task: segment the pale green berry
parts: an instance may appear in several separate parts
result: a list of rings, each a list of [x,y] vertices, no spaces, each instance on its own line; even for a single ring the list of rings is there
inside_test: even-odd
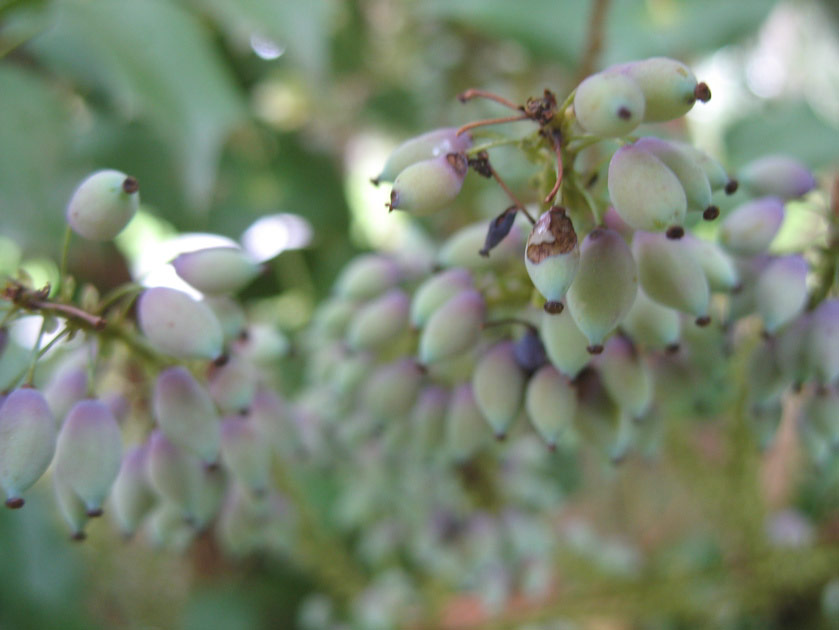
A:
[[[260,266],[244,250],[234,247],[213,247],[180,254],[171,262],[177,274],[190,285],[203,293],[214,295],[235,293],[251,282],[260,273]]]
[[[779,366],[794,383],[801,384],[813,378],[817,369],[812,360],[814,356],[813,351],[815,320],[814,313],[805,312],[779,331],[774,338]],[[824,343],[819,350],[830,352],[831,347],[829,343]],[[836,362],[835,355],[832,361]]]
[[[435,129],[410,139],[395,148],[387,159],[380,175],[373,180],[374,184],[392,181],[404,170],[409,166],[418,162],[446,155],[446,154],[463,152],[472,145],[471,137],[466,133],[457,136],[457,127]]]
[[[698,324],[703,325],[709,322],[710,291],[707,278],[702,268],[681,242],[668,239],[662,235],[639,232],[635,233],[633,241],[633,252],[638,265],[638,271],[641,285],[645,293],[652,299],[664,305],[696,316]]]
[[[123,458],[120,469],[111,491],[110,498],[111,513],[122,533],[127,536],[133,535],[142,521],[154,504],[155,496],[147,480],[147,445],[143,444],[134,446],[127,450]]]
[[[816,181],[810,170],[795,158],[785,155],[768,155],[753,161],[742,168],[738,174],[738,181],[754,194],[762,196],[770,195],[779,197],[783,199],[793,199],[801,197],[816,187]]]
[[[353,300],[337,296],[334,296],[319,304],[315,311],[312,322],[312,327],[317,337],[335,339],[343,337],[350,322],[358,309],[358,304]]]
[[[289,339],[273,324],[256,322],[250,325],[246,329],[232,345],[232,351],[238,356],[257,367],[271,366],[289,353],[291,345]]]
[[[579,329],[570,313],[567,310],[559,314],[544,313],[540,323],[540,337],[544,345],[547,356],[551,363],[563,374],[570,378],[574,378],[590,361],[591,356],[587,349],[589,342],[585,335]]]
[[[597,357],[596,362],[604,387],[612,399],[633,419],[640,419],[649,411],[653,398],[653,380],[648,366],[631,342],[621,335],[615,335],[610,338],[605,345],[603,353]]]
[[[618,72],[628,75],[638,84],[645,98],[644,122],[661,122],[681,117],[692,108],[697,99],[704,101],[710,100],[710,91],[704,83],[699,83],[690,69],[682,63],[674,59],[662,57],[654,57],[609,68],[606,72]]]
[[[432,314],[443,304],[463,290],[472,287],[473,281],[471,272],[462,268],[452,268],[433,275],[423,282],[416,290],[411,301],[410,316],[410,323],[417,328],[423,327]]]
[[[335,282],[334,293],[340,297],[352,300],[366,300],[377,296],[398,283],[402,275],[400,268],[396,261],[384,255],[376,254],[364,254],[352,259],[345,267]]]
[[[414,404],[422,382],[423,373],[419,366],[411,359],[403,358],[381,366],[373,372],[363,391],[363,407],[376,417],[386,421],[396,421],[402,418],[410,411]]]
[[[76,493],[85,505],[89,516],[102,514],[101,507],[119,471],[122,458],[122,437],[118,424],[110,411],[103,403],[93,400],[84,400],[75,404],[68,414],[58,436],[55,459],[55,474],[61,476]]]
[[[139,206],[139,187],[136,179],[116,170],[100,170],[90,175],[80,183],[70,199],[66,211],[66,218],[73,231],[88,239],[98,241],[108,241],[118,235],[133,217]]]
[[[723,221],[720,227],[719,238],[722,245],[729,251],[735,254],[748,256],[765,252],[779,230],[784,218],[784,204],[780,198],[770,196],[749,201],[742,204],[732,211]]]
[[[347,396],[356,392],[359,387],[370,374],[374,364],[373,356],[369,353],[358,352],[360,353],[350,353],[340,358],[335,367],[335,371],[329,381],[339,395]]]
[[[677,311],[650,299],[640,286],[635,301],[620,325],[623,331],[630,337],[636,345],[649,349],[675,351],[678,347],[681,334],[681,320]]]
[[[735,260],[715,242],[695,237],[691,234],[686,234],[681,241],[687,251],[700,265],[705,273],[711,291],[722,291],[729,292],[741,286],[740,275]]]
[[[297,439],[291,417],[291,413],[284,399],[275,390],[260,386],[254,395],[248,416],[259,429],[273,449],[285,456],[291,451],[296,444]]]
[[[473,289],[466,289],[450,299],[433,313],[422,331],[419,342],[418,356],[421,363],[427,365],[458,355],[473,347],[477,342],[485,312],[485,302],[481,293]]]
[[[7,497],[6,505],[11,508],[23,507],[24,501],[22,494],[38,481],[48,467],[53,457],[56,441],[56,421],[44,396],[38,390],[26,387],[14,390],[0,402],[0,483]]]
[[[544,365],[528,381],[525,398],[525,406],[531,423],[551,450],[555,449],[566,433],[572,428],[577,406],[576,393],[568,378],[551,365]]]
[[[813,312],[810,325],[806,336],[805,347],[806,360],[819,382],[825,385],[836,382],[839,377],[839,299],[834,298],[823,301]]]
[[[704,171],[711,187],[712,191],[724,189],[728,190],[732,184],[732,180],[721,163],[705,152],[697,148],[690,144],[681,142],[674,142],[681,150],[691,155],[693,159]]]
[[[169,439],[176,445],[193,453],[207,463],[217,462],[220,440],[220,418],[209,393],[184,367],[176,366],[165,370],[159,374],[155,384],[152,402],[152,408],[158,424]]]
[[[257,426],[251,420],[240,417],[226,417],[221,424],[221,457],[222,461],[234,479],[257,495],[265,494],[269,489],[271,466],[271,452],[270,445]]]
[[[771,334],[787,324],[802,312],[806,304],[807,297],[806,278],[809,267],[802,256],[792,255],[775,259],[765,268],[758,279],[755,293],[757,309],[763,320],[765,331]]]
[[[210,467],[202,466],[197,489],[194,512],[194,520],[192,524],[197,532],[204,531],[219,514],[228,486],[228,480],[223,467]]]
[[[403,210],[419,216],[433,213],[451,204],[459,193],[468,170],[468,161],[463,153],[450,153],[446,155],[415,163],[409,166],[395,178],[388,206],[391,210]]]
[[[456,388],[452,393],[446,417],[446,438],[447,450],[455,460],[461,462],[467,460],[483,446],[487,435],[486,422],[477,404],[470,384],[465,384]]]
[[[563,309],[561,301],[571,284],[577,271],[580,258],[580,251],[575,230],[571,221],[565,213],[565,209],[555,206],[543,214],[536,223],[528,238],[524,256],[526,269],[534,285],[546,299],[545,310],[553,314]]]
[[[634,147],[649,152],[660,160],[675,174],[683,188],[687,203],[687,211],[699,211],[708,219],[716,218],[719,214],[719,209],[712,204],[712,192],[709,180],[704,170],[691,154],[683,150],[680,145],[654,137],[644,137],[634,143]]]
[[[84,530],[85,525],[89,519],[87,507],[66,479],[56,473],[52,475],[55,500],[58,505],[59,511],[71,530],[71,539],[77,541],[83,541],[86,537]]]
[[[213,312],[220,324],[223,334],[224,341],[228,342],[236,339],[245,332],[247,325],[247,318],[243,309],[238,303],[228,296],[206,296],[203,301]]]
[[[511,341],[502,341],[491,348],[479,359],[472,377],[472,388],[477,405],[492,429],[497,439],[505,438],[509,428],[520,412],[524,395],[525,375],[515,359],[515,344]]]
[[[212,365],[208,380],[208,389],[211,399],[222,413],[229,413],[242,412],[249,407],[257,386],[257,370],[249,362],[232,355],[222,366]]]
[[[410,416],[412,443],[420,453],[426,453],[428,449],[438,446],[442,439],[445,418],[450,396],[446,389],[437,385],[428,385],[420,390]]]
[[[638,275],[635,262],[628,246],[619,233],[607,228],[597,228],[584,238],[581,248],[581,260],[576,276],[567,294],[567,306],[577,326],[589,341],[589,352],[596,353],[602,350],[602,344],[607,335],[613,331],[629,311],[635,299],[638,286]]]
[[[574,111],[578,122],[589,133],[603,137],[618,137],[628,135],[641,123],[644,117],[645,103],[644,95],[636,82],[627,75],[613,73],[598,73],[588,77],[576,88],[574,100]]]
[[[166,287],[156,287],[143,291],[137,303],[138,322],[141,330],[155,348],[174,357],[188,359],[194,358],[215,359],[222,354],[223,334],[219,321],[207,305],[196,301],[184,292]]]
[[[466,226],[456,231],[444,242],[437,255],[437,261],[440,266],[446,268],[463,268],[471,270],[481,270],[499,267],[510,261],[519,257],[526,238],[526,233],[519,223],[514,223],[508,235],[486,256],[482,256],[479,252],[484,248],[487,232],[487,225],[485,221],[480,221]]]
[[[202,470],[202,463],[195,455],[176,445],[159,429],[154,429],[148,440],[146,462],[147,477],[150,485],[161,498],[179,510],[182,519],[194,519],[196,496]]]
[[[349,325],[346,338],[348,346],[354,350],[374,350],[382,347],[395,339],[407,329],[410,306],[410,298],[403,290],[394,288],[390,290],[377,298],[361,307],[355,315]]]
[[[58,425],[62,423],[64,418],[74,404],[88,397],[88,371],[86,365],[73,356],[70,361],[58,367],[55,372],[51,375],[44,388],[43,394]]]
[[[608,185],[609,195],[615,209],[625,222],[636,229],[654,232],[672,230],[675,238],[684,222],[687,209],[687,199],[683,186],[675,173],[656,156],[635,145],[626,145],[618,149],[611,158],[608,173]]]

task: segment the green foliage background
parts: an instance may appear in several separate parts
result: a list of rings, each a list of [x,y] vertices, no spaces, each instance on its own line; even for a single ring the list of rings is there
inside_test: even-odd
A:
[[[589,4],[575,0],[355,0],[0,0],[0,233],[20,246],[28,257],[59,255],[65,201],[80,178],[94,168],[112,167],[138,176],[146,209],[181,231],[212,231],[237,237],[257,216],[278,211],[299,213],[313,224],[316,239],[302,255],[312,282],[303,282],[295,265],[281,258],[281,291],[304,291],[313,301],[324,294],[341,264],[366,243],[351,240],[345,177],[347,145],[362,132],[398,140],[432,127],[463,122],[493,109],[458,104],[453,95],[471,86],[485,87],[520,101],[550,85],[562,97],[573,87],[586,42]],[[19,513],[0,513],[0,628],[168,627],[230,629],[292,627],[296,605],[311,586],[304,577],[280,562],[257,558],[236,566],[222,559],[208,541],[183,557],[166,556],[117,540],[105,525],[96,523],[85,546],[69,546],[45,492]],[[827,29],[839,30],[834,1],[777,3],[771,0],[615,0],[610,10],[600,65],[655,55],[673,56],[690,63],[720,55],[744,62],[771,13],[792,7],[804,14],[821,16]],[[720,152],[732,169],[767,150],[792,153],[817,169],[837,165],[838,120],[813,109],[811,93],[792,90],[772,99],[753,98],[723,122]],[[73,260],[73,273],[105,287],[127,279],[117,251],[109,244]],[[257,57],[249,44],[254,32],[285,47],[284,55],[270,62]],[[839,94],[838,69],[810,56],[806,76],[818,75]],[[254,294],[274,294],[276,286],[256,285]],[[730,82],[743,87],[745,72],[741,70]]]

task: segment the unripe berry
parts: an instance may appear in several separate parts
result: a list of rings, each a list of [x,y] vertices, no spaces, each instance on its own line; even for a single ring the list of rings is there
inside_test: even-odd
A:
[[[457,355],[471,348],[477,342],[485,312],[485,303],[481,293],[473,289],[467,289],[452,298],[433,313],[422,332],[419,342],[419,361],[426,365]]]
[[[584,129],[592,134],[603,137],[618,137],[628,135],[640,124],[644,117],[645,103],[644,96],[638,84],[629,76],[615,73],[598,73],[588,77],[576,88],[574,100],[574,110],[577,120]]]
[[[720,227],[719,238],[722,245],[729,251],[736,254],[745,256],[758,254],[763,252],[767,249],[779,230],[784,217],[784,203],[779,197],[762,197],[740,205],[725,218]]]
[[[655,350],[674,350],[678,348],[681,330],[681,320],[677,311],[650,299],[643,290],[639,287],[635,302],[627,315],[622,321],[620,325],[623,331],[630,337],[636,345]]]
[[[110,411],[103,403],[93,400],[84,400],[77,403],[69,412],[58,436],[55,461],[55,474],[62,477],[84,503],[90,516],[101,514],[101,506],[119,471],[122,458],[122,436],[118,425]]]
[[[81,541],[86,538],[84,528],[89,518],[87,507],[67,481],[61,475],[53,474],[52,477],[55,498],[62,516],[70,528],[72,540]]]
[[[717,218],[720,209],[712,206],[712,192],[709,180],[703,169],[690,153],[683,150],[680,145],[654,137],[645,137],[638,140],[633,146],[648,152],[658,158],[675,174],[683,188],[686,198],[688,211],[708,212],[709,218]]]
[[[373,180],[375,184],[392,181],[409,166],[418,162],[446,155],[446,154],[463,152],[471,146],[471,137],[465,133],[457,136],[457,128],[452,127],[433,130],[408,140],[395,148],[388,158],[380,175]]]
[[[87,397],[88,393],[88,373],[86,367],[80,362],[74,361],[60,367],[50,377],[44,389],[43,394],[58,425],[62,423],[63,419],[74,404]]]
[[[638,286],[638,275],[635,262],[627,244],[618,233],[606,228],[596,228],[585,238],[581,247],[581,257],[579,269],[567,295],[567,304],[576,325],[589,341],[589,352],[596,353],[602,350],[602,344],[607,335],[616,327],[629,311],[635,299]]]
[[[775,196],[785,199],[794,199],[802,196],[816,187],[816,181],[809,169],[796,159],[785,155],[768,155],[751,162],[742,168],[738,175],[738,181],[756,195],[764,196],[768,195]]]
[[[466,461],[483,445],[487,434],[485,426],[485,421],[477,404],[470,384],[465,384],[458,387],[453,391],[446,417],[446,434],[447,450],[456,461]]]
[[[605,72],[619,72],[627,75],[636,81],[644,96],[645,101],[644,122],[661,122],[681,117],[691,109],[697,99],[704,101],[710,100],[710,91],[705,84],[698,84],[697,80],[689,68],[677,60],[663,57],[654,57],[648,59],[637,61],[607,69]]]
[[[264,437],[258,427],[252,421],[239,417],[227,417],[221,423],[221,455],[222,461],[233,477],[237,481],[257,495],[265,494],[269,488],[271,461],[271,454],[270,445]]]
[[[213,247],[180,254],[171,262],[177,274],[190,285],[203,293],[215,295],[235,293],[251,282],[260,273],[260,266],[241,249],[233,247]]]
[[[257,372],[250,363],[235,356],[231,356],[222,366],[212,366],[208,379],[208,390],[211,398],[217,407],[224,413],[232,413],[244,411],[249,407],[257,386]]]
[[[533,284],[546,299],[545,309],[549,312],[556,312],[562,309],[561,301],[573,280],[579,264],[580,251],[572,222],[567,216],[564,209],[555,206],[543,214],[536,223],[528,239],[525,254],[525,266]]]
[[[649,368],[634,346],[622,335],[613,335],[605,345],[604,352],[596,358],[596,362],[604,387],[612,399],[633,419],[640,419],[647,413],[651,405],[653,396],[653,382]]]
[[[545,365],[533,375],[527,384],[525,403],[528,416],[531,422],[551,450],[555,449],[563,434],[571,429],[576,412],[577,404],[576,393],[571,385],[570,380],[551,365]]]
[[[218,456],[220,440],[220,419],[209,394],[192,376],[184,367],[176,366],[165,370],[159,374],[155,384],[152,403],[154,415],[159,425],[168,438],[175,444],[195,454],[206,463],[215,463]]]
[[[763,319],[765,331],[771,334],[791,321],[803,311],[807,299],[806,280],[808,266],[803,257],[795,255],[782,257],[774,260],[763,270],[757,282],[755,294],[757,309]]]
[[[699,264],[702,268],[708,281],[709,287],[712,291],[722,291],[729,292],[740,286],[740,274],[733,258],[722,249],[717,243],[695,237],[691,234],[686,234],[681,241],[685,249]]]
[[[110,504],[112,508],[112,514],[119,528],[124,535],[129,536],[133,534],[154,503],[154,495],[148,483],[146,474],[147,464],[147,445],[141,444],[128,449],[123,458],[119,472],[113,486],[110,497]]]
[[[410,321],[413,326],[419,328],[423,327],[432,314],[447,301],[465,289],[472,287],[473,282],[472,275],[467,269],[459,268],[452,268],[433,275],[423,282],[416,290],[411,301],[410,316]]]
[[[66,219],[75,232],[88,239],[98,241],[112,240],[128,223],[133,217],[139,206],[138,184],[136,179],[115,170],[101,170],[90,175],[77,187],[68,204],[66,211]]]
[[[521,255],[521,248],[526,238],[526,234],[519,224],[514,223],[508,235],[490,252],[489,256],[483,256],[479,253],[483,248],[487,231],[486,223],[482,221],[465,226],[454,233],[444,242],[437,255],[437,261],[440,266],[446,268],[463,268],[471,270],[481,270],[499,266]]]
[[[369,411],[376,417],[389,422],[398,421],[408,413],[414,404],[422,381],[422,371],[411,358],[403,358],[379,367],[371,376],[364,389],[363,396],[364,408]]]
[[[199,459],[193,454],[177,446],[159,429],[155,429],[148,438],[146,462],[146,472],[149,483],[156,493],[168,503],[177,508],[182,518],[193,519],[197,492],[202,465]]]
[[[646,233],[640,231],[635,233],[633,241],[633,253],[637,262],[640,281],[644,291],[653,300],[677,310],[693,314],[698,318],[697,323],[707,323],[710,297],[708,282],[703,269],[681,242],[668,239],[662,235]]]
[[[319,305],[315,311],[312,322],[313,331],[318,337],[334,339],[343,337],[350,322],[358,309],[358,304],[353,300],[335,296],[326,300]]]
[[[835,382],[839,376],[839,299],[833,298],[824,301],[813,311],[809,329],[805,339],[805,349],[806,361],[821,384],[826,385]]]
[[[24,502],[21,495],[41,477],[51,462],[55,450],[56,436],[56,421],[43,395],[33,388],[21,388],[13,391],[0,403],[0,484],[7,496],[6,505],[11,508],[21,508]]]
[[[673,143],[678,146],[681,150],[689,154],[698,165],[703,169],[711,187],[712,191],[724,189],[731,184],[732,181],[725,169],[718,161],[705,152],[688,143],[678,142]]]
[[[450,396],[448,391],[442,387],[435,385],[428,385],[420,391],[410,416],[412,442],[419,453],[427,453],[428,449],[438,446],[442,437],[445,418]]]
[[[365,305],[358,311],[350,323],[347,333],[347,345],[354,350],[374,350],[382,347],[396,338],[407,329],[410,306],[410,299],[404,291],[394,288]]]
[[[608,188],[610,197],[615,209],[624,221],[635,229],[657,232],[679,227],[683,224],[687,209],[687,198],[683,187],[676,174],[654,155],[635,145],[625,145],[617,150],[611,158],[608,174]]]
[[[223,333],[218,320],[210,309],[205,304],[195,301],[186,293],[166,287],[155,287],[144,291],[138,301],[137,309],[139,325],[143,333],[158,350],[175,357],[188,359],[192,358],[215,359],[222,353]]]
[[[540,325],[540,337],[543,343],[549,360],[561,373],[573,379],[589,363],[591,356],[587,349],[589,342],[585,335],[581,332],[570,313],[567,310],[559,314],[544,313]]]
[[[494,346],[479,359],[472,377],[472,388],[477,405],[490,425],[497,439],[503,439],[512,423],[518,415],[522,405],[525,385],[525,375],[517,363],[515,356],[515,344],[511,341],[502,341]]]
[[[536,329],[528,326],[523,334],[515,344],[514,352],[516,360],[518,364],[526,374],[531,374],[544,365],[548,360],[545,348]]]
[[[220,324],[223,334],[224,341],[228,342],[238,338],[246,329],[247,323],[247,318],[243,309],[238,303],[228,296],[206,296],[203,301],[211,310],[216,317]]]
[[[366,300],[377,296],[396,284],[401,279],[401,271],[396,261],[386,256],[377,254],[364,254],[352,259],[345,267],[335,282],[334,291],[339,297],[357,300]]]
[[[395,179],[391,193],[389,206],[391,210],[404,210],[419,216],[430,214],[450,204],[458,195],[469,168],[465,155],[461,153],[450,153],[443,156],[415,163],[403,170]]]
[[[786,389],[791,385],[793,378],[779,363],[778,344],[775,339],[767,339],[756,348],[749,360],[749,368],[747,374],[749,400],[760,405],[779,400]]]
[[[216,518],[221,508],[228,485],[226,475],[222,467],[210,467],[202,466],[198,480],[193,519],[192,524],[196,531],[200,532],[206,529],[211,522]]]

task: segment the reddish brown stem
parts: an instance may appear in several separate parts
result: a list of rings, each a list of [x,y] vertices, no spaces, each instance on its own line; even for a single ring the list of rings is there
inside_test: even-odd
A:
[[[465,91],[458,95],[457,99],[464,103],[475,98],[483,98],[494,101],[511,109],[521,111],[522,107],[503,97],[494,93],[474,88]]]
[[[524,205],[517,198],[493,167],[489,164],[489,168],[492,176],[502,188],[514,204],[527,218],[532,224],[535,224],[535,220],[526,209]]]
[[[563,162],[561,152],[561,147],[559,139],[555,134],[553,140],[557,164],[557,174],[555,183],[553,187],[546,197],[543,203],[550,204],[557,194],[561,185],[563,176]]]
[[[527,120],[531,117],[525,114],[489,119],[475,121],[466,124],[462,126],[457,130],[456,135],[460,135],[467,131],[478,127]]]
[[[34,300],[27,302],[26,306],[43,311],[57,313],[65,316],[69,318],[82,321],[88,324],[95,330],[102,330],[106,325],[106,320],[101,317],[87,313],[87,312],[70,305]]]

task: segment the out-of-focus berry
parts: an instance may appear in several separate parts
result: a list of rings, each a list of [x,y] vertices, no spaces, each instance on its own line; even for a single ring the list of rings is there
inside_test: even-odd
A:
[[[219,321],[207,305],[194,300],[186,293],[166,287],[156,287],[147,290],[139,297],[137,308],[139,325],[143,333],[158,350],[175,357],[187,359],[195,358],[214,359],[222,353],[223,333]]]
[[[396,261],[386,256],[378,254],[365,254],[356,257],[345,266],[334,285],[334,291],[337,296],[354,300],[365,300],[375,297],[396,284],[401,279],[401,271]]]
[[[381,366],[373,372],[364,389],[363,396],[364,408],[369,411],[377,418],[390,422],[401,422],[414,404],[422,381],[422,371],[413,359],[403,358]]]
[[[70,199],[66,211],[66,218],[73,231],[88,239],[98,241],[107,241],[113,239],[128,223],[133,217],[139,206],[139,187],[136,179],[116,170],[100,170],[90,175],[80,183]]]
[[[48,380],[44,388],[43,394],[58,425],[60,425],[67,413],[74,404],[87,397],[88,393],[88,373],[85,365],[76,357],[71,357],[70,361],[58,367]]]
[[[394,288],[360,308],[353,318],[349,325],[347,333],[347,345],[354,350],[371,350],[378,349],[396,338],[407,329],[410,307],[410,299],[404,291]]]
[[[800,197],[815,188],[816,184],[815,178],[809,169],[796,159],[786,155],[768,155],[753,161],[742,168],[738,174],[738,181],[754,194],[761,196],[775,196],[785,199],[794,199]]]
[[[515,358],[518,364],[526,374],[531,374],[544,365],[547,361],[547,353],[538,333],[535,328],[527,327],[524,334],[516,341],[514,351]]]
[[[212,366],[208,379],[208,390],[211,398],[218,408],[224,413],[233,413],[245,411],[250,405],[258,383],[257,371],[250,363],[236,356],[232,356],[222,366]]]
[[[722,245],[729,251],[735,254],[748,256],[765,252],[780,228],[784,218],[784,207],[783,202],[779,197],[771,196],[757,199],[743,203],[726,216],[720,227],[719,238]]]
[[[805,341],[805,349],[806,361],[821,384],[826,385],[835,382],[839,376],[839,299],[834,298],[823,301],[812,313],[812,317]]]
[[[499,266],[521,255],[521,250],[527,235],[518,223],[514,223],[508,235],[491,253],[488,257],[480,255],[486,236],[486,223],[482,221],[465,226],[456,231],[444,242],[437,255],[437,263],[444,268],[458,267],[473,270],[480,270]]]
[[[419,361],[423,364],[428,365],[459,354],[473,347],[477,341],[485,314],[485,302],[481,293],[473,289],[467,289],[450,299],[433,313],[422,332],[419,342]]]
[[[196,496],[202,470],[202,463],[195,455],[177,446],[159,429],[155,429],[147,440],[146,473],[150,485],[161,498],[179,510],[182,519],[194,519]]]
[[[77,541],[83,541],[86,537],[84,528],[88,520],[88,510],[85,504],[71,486],[68,481],[58,474],[53,474],[52,476],[55,500],[58,505],[59,511],[71,530],[71,539]]]
[[[603,385],[610,396],[622,409],[634,419],[642,418],[649,410],[653,399],[653,381],[649,368],[635,347],[622,335],[613,335],[605,345],[604,352],[596,358],[596,364],[600,372]]]
[[[111,512],[121,532],[127,536],[133,535],[144,518],[154,504],[154,494],[148,484],[146,472],[147,466],[147,444],[132,446],[124,455],[120,469],[112,489],[110,497]]]
[[[203,301],[212,311],[218,320],[222,329],[224,340],[228,342],[238,338],[245,331],[247,324],[247,319],[243,309],[238,303],[228,296],[218,295],[220,296],[206,296]]]
[[[122,437],[118,424],[108,408],[103,403],[93,400],[84,400],[75,404],[68,414],[58,436],[55,460],[55,474],[62,477],[84,503],[89,516],[101,514],[101,507],[119,471],[122,459]]]
[[[6,505],[11,508],[23,507],[24,501],[21,495],[42,476],[51,462],[55,450],[56,438],[56,422],[47,402],[40,392],[32,388],[20,388],[11,392],[0,404],[0,483],[7,497]]]
[[[517,363],[515,356],[515,344],[511,341],[502,341],[494,346],[479,359],[472,377],[472,388],[476,403],[493,430],[496,438],[503,439],[512,423],[518,415],[521,409],[525,385],[525,375]]]
[[[185,368],[178,366],[164,370],[159,374],[155,384],[152,403],[154,415],[159,425],[168,438],[175,444],[195,454],[206,463],[213,463],[217,461],[220,441],[220,419],[209,393],[194,378]]]
[[[705,273],[711,291],[720,291],[729,292],[740,286],[740,275],[733,258],[722,249],[717,243],[703,239],[698,238],[691,234],[686,234],[681,241],[685,249],[699,264]]]
[[[237,481],[257,495],[265,494],[269,488],[271,460],[271,452],[270,445],[264,437],[258,427],[250,420],[240,417],[227,417],[222,421],[221,430],[221,455],[222,461],[233,477]]]
[[[589,363],[591,356],[587,349],[589,342],[585,335],[581,332],[570,313],[566,311],[562,313],[552,315],[544,312],[540,326],[540,336],[549,360],[561,373],[573,379]]]
[[[577,404],[576,393],[571,385],[570,380],[551,365],[545,365],[534,374],[529,381],[526,390],[525,405],[529,419],[549,448],[555,449],[558,443],[562,441],[563,434],[571,429],[576,412]]]
[[[765,331],[771,334],[791,321],[803,311],[807,299],[806,280],[808,269],[807,262],[800,256],[792,255],[775,259],[765,268],[758,279],[755,291],[757,309],[763,320]]]
[[[431,315],[441,306],[450,299],[465,289],[472,287],[472,275],[467,269],[459,268],[453,268],[441,272],[430,277],[417,288],[412,298],[410,310],[410,323],[417,328],[423,327]]]
[[[620,324],[621,328],[633,341],[638,346],[655,350],[674,350],[678,348],[681,330],[681,322],[678,312],[649,298],[641,287],[639,289],[635,301],[629,312]]]
[[[487,434],[485,421],[474,397],[471,384],[465,384],[456,388],[452,393],[446,417],[446,434],[447,450],[456,461],[463,461],[467,460],[480,449],[485,441]]]
[[[251,282],[260,273],[260,266],[244,250],[233,247],[213,247],[180,254],[172,262],[177,274],[190,285],[201,292],[214,295],[235,293]]]
[[[675,144],[682,150],[691,155],[693,159],[704,171],[711,187],[713,191],[724,189],[731,184],[732,181],[724,167],[715,159],[705,152],[688,143],[676,142]]]
[[[575,278],[567,294],[567,304],[575,323],[589,341],[589,352],[596,353],[602,350],[602,344],[607,335],[616,327],[629,311],[635,299],[638,286],[638,274],[632,254],[627,244],[618,233],[606,228],[596,228],[585,238],[581,247],[580,265]]]

